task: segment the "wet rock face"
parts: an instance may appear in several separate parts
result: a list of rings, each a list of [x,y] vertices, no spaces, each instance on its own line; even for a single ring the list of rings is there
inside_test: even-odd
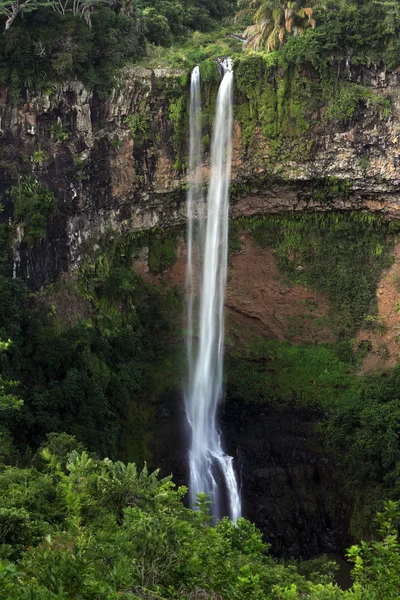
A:
[[[9,189],[11,180],[30,173],[53,191],[58,200],[58,215],[49,223],[46,239],[29,250],[22,240],[16,240],[16,270],[35,290],[47,284],[63,271],[75,271],[84,255],[86,243],[112,229],[118,235],[156,227],[164,228],[183,224],[185,220],[185,177],[183,165],[187,150],[187,115],[184,108],[179,123],[174,116],[177,100],[189,92],[186,84],[180,78],[181,74],[164,69],[153,70],[134,67],[125,69],[118,86],[107,99],[87,89],[78,81],[55,85],[51,94],[34,95],[27,93],[24,101],[17,105],[10,104],[6,87],[0,87],[0,194]],[[365,68],[342,64],[340,77],[368,86],[371,91],[391,98],[393,116],[380,119],[365,106],[356,121],[344,126],[325,126],[318,115],[309,131],[312,150],[307,156],[300,151],[294,157],[278,156],[271,162],[271,143],[258,131],[251,149],[243,147],[239,124],[235,122],[232,174],[235,191],[231,199],[231,217],[310,210],[368,210],[381,213],[390,218],[398,218],[400,211],[400,99],[398,84],[399,75],[384,72],[375,67]],[[348,181],[352,185],[346,194],[322,198],[315,193],[315,186],[328,177]],[[41,164],[31,165],[33,153],[39,149],[47,155]],[[207,155],[204,162],[204,177],[209,175],[209,163]],[[1,218],[8,219],[11,213],[9,206]]]
[[[226,451],[234,457],[240,481],[244,516],[256,524],[263,533],[265,541],[271,544],[271,552],[277,557],[297,557],[310,558],[323,553],[341,553],[352,543],[348,536],[349,516],[345,501],[340,496],[340,472],[330,457],[324,453],[315,426],[323,418],[323,414],[314,410],[269,408],[264,405],[250,404],[226,399],[220,423]],[[154,413],[149,422],[148,437],[150,441],[148,463],[150,468],[161,467],[161,477],[174,473],[174,481],[179,485],[187,485],[188,475],[188,441],[185,425],[181,394],[177,392],[164,399],[160,398],[152,409]]]
[[[82,259],[87,241],[94,241],[107,229],[119,234],[147,229],[160,225],[167,226],[182,221],[180,206],[184,194],[179,195],[180,179],[176,177],[175,158],[170,141],[172,132],[168,114],[169,103],[166,94],[178,86],[179,74],[161,70],[155,71],[136,68],[126,70],[120,86],[107,98],[100,98],[77,81],[56,85],[51,95],[27,96],[24,102],[16,106],[9,103],[6,88],[0,88],[0,191],[6,198],[11,181],[30,174],[50,188],[58,200],[57,216],[48,224],[46,239],[29,249],[23,240],[16,240],[16,272],[35,290],[51,282],[63,271],[74,271]],[[40,164],[32,162],[34,154],[39,148],[44,157]],[[2,218],[7,219],[12,215],[12,206],[7,206]],[[139,121],[144,113],[147,119]]]
[[[340,475],[331,461],[323,452],[314,426],[323,416],[310,410],[269,410],[264,406],[228,402],[225,407],[222,422],[223,433],[228,452],[236,457],[237,468],[240,474],[244,516],[255,522],[271,545],[271,552],[277,556],[310,557],[326,552],[334,552],[342,550],[348,542],[345,535],[348,523],[344,502],[338,495],[335,483]]]

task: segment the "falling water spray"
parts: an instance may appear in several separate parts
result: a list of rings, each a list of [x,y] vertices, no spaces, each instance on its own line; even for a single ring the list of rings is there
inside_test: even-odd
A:
[[[200,492],[206,492],[210,497],[215,518],[223,516],[223,504],[226,497],[229,508],[229,516],[235,523],[241,514],[241,502],[232,458],[224,452],[217,424],[217,410],[223,394],[224,322],[224,302],[227,272],[229,190],[231,171],[233,103],[233,73],[231,60],[227,59],[220,64],[223,75],[218,92],[211,148],[211,178],[207,199],[207,219],[202,218],[201,151],[200,75],[198,67],[192,73],[191,86],[190,141],[188,209],[187,307],[188,333],[187,341],[188,355],[188,383],[185,397],[187,417],[191,431],[191,441],[189,454],[190,474],[189,492],[193,503]],[[200,304],[198,314],[194,311],[194,241],[199,250],[200,276]],[[193,329],[195,321],[199,323],[198,348],[194,352]]]

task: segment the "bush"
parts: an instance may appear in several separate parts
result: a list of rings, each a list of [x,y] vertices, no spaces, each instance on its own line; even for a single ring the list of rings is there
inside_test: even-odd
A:
[[[387,117],[391,115],[391,107],[390,100],[377,95],[362,86],[355,84],[341,83],[328,106],[325,117],[328,119],[338,123],[347,124],[355,118],[356,118],[359,110],[363,104],[369,104],[377,111],[381,118]]]
[[[47,187],[40,185],[33,177],[29,177],[13,186],[10,193],[11,199],[14,205],[14,217],[17,222],[23,229],[24,241],[30,246],[44,238],[46,234],[47,225],[50,218],[56,213],[57,201],[53,193]]]
[[[173,35],[166,17],[157,13],[157,11],[153,8],[146,8],[143,13],[144,19],[146,36],[149,41],[157,45],[170,46],[173,39]]]

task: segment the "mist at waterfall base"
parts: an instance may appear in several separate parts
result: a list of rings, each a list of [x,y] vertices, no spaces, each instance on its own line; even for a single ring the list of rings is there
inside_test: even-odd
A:
[[[241,514],[241,501],[232,457],[224,452],[218,425],[218,407],[222,399],[223,391],[224,325],[224,302],[227,272],[229,197],[232,150],[233,93],[233,73],[231,60],[227,59],[220,63],[223,76],[218,90],[211,148],[211,173],[206,206],[202,188],[201,117],[200,72],[198,66],[193,70],[191,80],[190,119],[189,186],[187,202],[187,234],[188,246],[187,269],[187,344],[188,380],[185,396],[186,415],[190,430],[189,466],[190,472],[189,491],[191,504],[195,504],[198,493],[207,493],[211,502],[211,510],[216,520],[227,514],[235,523]],[[198,311],[195,301],[195,281],[199,281],[200,299]],[[198,323],[198,338],[195,345],[195,329]]]

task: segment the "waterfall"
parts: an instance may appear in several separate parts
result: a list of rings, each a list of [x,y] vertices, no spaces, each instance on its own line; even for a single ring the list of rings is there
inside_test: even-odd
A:
[[[220,518],[224,513],[224,504],[228,504],[230,517],[235,523],[241,513],[241,502],[232,457],[224,453],[217,425],[217,410],[223,394],[224,304],[227,270],[229,190],[232,150],[233,92],[233,75],[231,59],[226,59],[221,65],[223,76],[218,92],[211,148],[211,178],[207,200],[207,218],[204,224],[201,178],[201,141],[200,74],[198,67],[192,72],[191,87],[189,181],[188,204],[187,314],[188,326],[187,342],[188,356],[188,382],[185,398],[187,417],[191,432],[191,442],[189,455],[190,473],[189,493],[193,503],[197,493],[204,492],[210,496],[214,518]],[[195,315],[194,293],[194,241],[198,244],[200,269],[200,304],[198,314]],[[193,334],[195,316],[199,326],[198,350],[194,353]]]
[[[189,185],[187,199],[187,255],[186,276],[187,298],[187,351],[189,388],[192,384],[194,356],[193,343],[193,312],[195,292],[194,288],[195,282],[194,263],[194,252],[196,245],[199,250],[202,245],[202,233],[204,214],[204,200],[202,188],[202,164],[201,141],[201,103],[200,70],[197,65],[192,71],[191,80],[190,103],[189,156],[188,181]]]

